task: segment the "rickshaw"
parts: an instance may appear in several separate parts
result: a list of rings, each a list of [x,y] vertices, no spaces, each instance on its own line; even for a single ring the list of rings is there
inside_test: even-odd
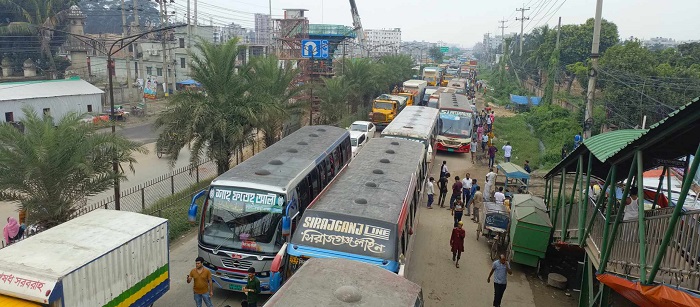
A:
[[[484,202],[483,208],[479,213],[479,221],[476,232],[476,238],[478,242],[480,236],[483,236],[487,238],[487,242],[491,244],[490,256],[492,261],[499,257],[499,253],[503,251],[508,255],[509,237],[510,215],[507,208],[503,204],[492,202]]]
[[[165,154],[169,152],[170,147],[177,146],[177,139],[178,135],[174,133],[169,133],[160,136],[156,141],[156,145],[155,148],[156,154],[159,159]]]

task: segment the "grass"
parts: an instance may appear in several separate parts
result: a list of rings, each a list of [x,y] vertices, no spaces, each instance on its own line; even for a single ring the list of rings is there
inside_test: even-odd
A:
[[[213,178],[201,181],[184,190],[173,195],[161,199],[150,208],[142,213],[167,219],[169,222],[169,241],[171,243],[185,233],[198,226],[196,222],[194,223],[189,222],[187,217],[190,204],[192,197],[199,191],[206,188],[211,182]],[[204,198],[200,198],[198,202],[199,207],[198,218],[200,217]]]
[[[509,141],[513,149],[511,161],[523,167],[525,160],[530,160],[530,166],[534,169],[540,165],[540,160],[539,141],[529,130],[524,116],[520,115],[509,117],[505,117],[497,118],[494,122],[494,129],[496,136],[496,143],[494,144],[499,151],[497,154],[497,160],[502,160],[503,156],[502,147]]]

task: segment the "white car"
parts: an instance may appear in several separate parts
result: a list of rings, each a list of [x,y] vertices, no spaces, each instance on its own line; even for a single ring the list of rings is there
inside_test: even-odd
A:
[[[355,157],[355,156],[363,145],[368,141],[368,139],[364,133],[360,131],[352,131],[351,129],[350,134],[351,144],[352,156]]]
[[[364,133],[366,138],[368,139],[373,138],[377,128],[376,127],[372,122],[366,121],[356,121],[351,124],[351,126],[347,129],[351,131],[357,131],[362,132]]]

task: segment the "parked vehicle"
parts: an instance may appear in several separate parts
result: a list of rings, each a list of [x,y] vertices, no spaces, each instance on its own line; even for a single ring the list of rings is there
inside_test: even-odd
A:
[[[386,94],[382,94],[373,101],[372,111],[369,116],[373,124],[384,128],[387,125],[407,106],[408,98],[403,96]]]
[[[372,122],[366,121],[354,121],[347,130],[354,131],[359,131],[365,133],[367,139],[369,139],[373,138],[376,131],[376,127]]]
[[[422,79],[426,81],[428,86],[440,86],[440,84],[442,77],[440,68],[436,67],[426,67],[423,71],[423,77]]]
[[[427,82],[423,80],[408,80],[403,83],[403,88],[399,95],[410,96],[411,101],[406,105],[420,105],[422,101],[423,95],[427,86]]]
[[[427,86],[424,92],[422,103],[423,106],[427,106],[430,99],[433,93],[434,94],[438,89],[438,87],[431,86]]]
[[[0,301],[1,306],[37,306],[52,307],[75,306],[150,306],[169,289],[168,220],[132,212],[98,209],[32,236],[0,250]]]
[[[308,260],[283,287],[265,303],[264,307],[282,307],[297,306],[312,307],[345,306],[356,305],[348,302],[345,298],[337,295],[344,288],[353,287],[362,298],[361,306],[404,307],[424,307],[424,301],[421,287],[407,279],[373,265],[345,259],[326,259],[314,258]]]
[[[293,228],[300,224],[300,218],[309,205],[323,192],[326,187],[347,164],[351,158],[350,134],[347,130],[330,126],[305,126],[229,170],[212,181],[208,191],[200,193],[194,197],[188,217],[192,221],[196,220],[198,209],[195,202],[198,197],[206,197],[201,213],[198,241],[198,255],[204,258],[204,266],[212,272],[214,284],[219,288],[240,292],[247,283],[247,270],[252,267],[260,280],[261,293],[265,294],[272,293],[271,287],[270,268],[273,258],[290,238]]]
[[[466,153],[470,152],[473,123],[472,119],[473,115],[471,105],[465,95],[443,92],[440,96],[440,118],[442,122],[441,130],[437,139],[437,150],[453,152]],[[457,91],[453,87],[449,90]]]
[[[492,202],[484,202],[483,208],[479,213],[479,221],[476,232],[476,238],[478,242],[480,236],[483,236],[487,238],[487,243],[491,244],[490,256],[491,260],[495,260],[505,249],[505,255],[510,255],[509,248],[509,244],[510,238],[509,234],[510,226],[510,213],[507,208],[503,204]]]
[[[368,140],[365,133],[358,131],[350,131],[350,137],[352,152],[352,156],[355,157],[359,150]]]

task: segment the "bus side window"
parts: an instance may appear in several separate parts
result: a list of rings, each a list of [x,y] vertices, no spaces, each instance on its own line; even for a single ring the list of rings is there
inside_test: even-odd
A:
[[[303,214],[304,210],[307,208],[310,203],[312,198],[308,196],[310,190],[309,188],[308,177],[312,176],[310,175],[306,178],[302,179],[298,186],[296,190],[299,198],[299,210],[300,214]]]
[[[350,161],[351,149],[349,138],[347,139],[345,139],[341,144],[341,149],[343,157],[344,164],[346,164]]]
[[[313,199],[317,197],[321,190],[321,179],[323,172],[321,165],[318,165],[311,173],[311,180],[312,194],[310,198]]]

